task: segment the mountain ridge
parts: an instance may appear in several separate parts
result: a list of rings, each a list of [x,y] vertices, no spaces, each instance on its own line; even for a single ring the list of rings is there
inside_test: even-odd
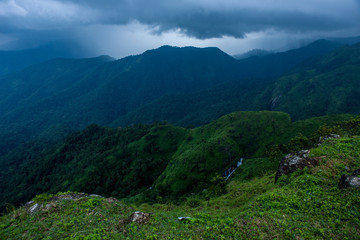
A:
[[[99,63],[92,63],[86,66],[86,62],[92,60],[74,60],[71,66],[58,66],[51,61],[30,67],[25,70],[9,75],[0,78],[0,85],[7,82],[25,84],[23,87],[11,90],[7,87],[1,88],[6,90],[0,99],[1,114],[0,119],[0,134],[4,140],[1,147],[3,153],[17,145],[16,138],[22,143],[41,135],[48,128],[55,126],[66,129],[81,129],[92,123],[96,123],[102,125],[121,124],[121,118],[134,111],[163,97],[178,94],[192,94],[198,92],[207,91],[215,96],[207,95],[207,98],[217,99],[218,92],[210,89],[229,83],[234,83],[230,88],[236,86],[229,95],[237,95],[237,89],[249,89],[253,88],[257,91],[261,91],[281,74],[285,74],[302,61],[319,54],[332,51],[336,44],[322,40],[314,43],[304,48],[260,58],[247,60],[237,60],[216,48],[199,48],[189,47],[181,48],[166,46],[137,55],[113,61],[109,59],[99,58]],[[195,125],[207,123],[226,113],[238,110],[262,110],[267,103],[259,103],[261,107],[247,107],[247,103],[259,94],[250,95],[242,90],[241,92],[247,97],[240,108],[235,106],[240,102],[232,102],[228,108],[217,104],[216,114],[207,115],[206,111],[210,110],[211,106],[202,103],[204,118],[196,120]],[[45,88],[36,89],[36,84],[52,80],[52,83]],[[194,121],[182,118],[183,125],[191,125]],[[134,123],[137,119],[129,119],[128,124]],[[224,93],[224,97],[228,102],[228,97]],[[182,111],[186,114],[186,105]],[[218,87],[224,91],[226,87]],[[55,128],[51,131],[56,133]],[[199,110],[194,108],[194,112]]]

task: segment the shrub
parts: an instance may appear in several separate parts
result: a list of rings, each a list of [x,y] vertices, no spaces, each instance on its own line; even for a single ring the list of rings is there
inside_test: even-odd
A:
[[[187,205],[190,207],[194,208],[198,207],[202,204],[201,200],[200,200],[196,198],[192,197],[193,198],[188,198],[186,202],[186,206]]]
[[[33,198],[33,200],[35,203],[39,203],[44,202],[50,200],[53,196],[52,194],[44,193],[37,195]]]

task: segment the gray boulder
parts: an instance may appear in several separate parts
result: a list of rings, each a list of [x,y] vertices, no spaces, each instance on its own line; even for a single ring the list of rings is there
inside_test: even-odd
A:
[[[305,167],[313,167],[317,165],[321,159],[321,157],[314,158],[310,158],[309,156],[310,150],[301,150],[301,151],[289,154],[284,157],[280,163],[277,172],[275,176],[275,183],[276,183],[279,177],[283,175],[287,175],[292,173],[296,171],[298,169],[302,169]]]
[[[149,213],[145,213],[137,211],[135,212],[128,218],[128,222],[135,222],[141,224],[145,224],[149,223],[150,219],[150,215]]]
[[[30,214],[33,214],[37,212],[42,208],[42,204],[37,204],[39,203],[33,204],[35,202],[31,201],[27,203],[26,202],[25,206],[27,210]]]
[[[360,174],[360,169],[358,169],[354,171],[351,176],[348,176],[345,174],[342,175],[340,180],[338,184],[338,186],[340,189],[345,188],[356,188],[360,187],[360,177],[358,177]]]

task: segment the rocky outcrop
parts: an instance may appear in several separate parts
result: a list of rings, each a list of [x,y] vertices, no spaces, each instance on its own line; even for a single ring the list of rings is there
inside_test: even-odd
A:
[[[296,171],[298,169],[302,169],[305,167],[312,167],[316,166],[323,157],[318,157],[310,158],[309,156],[310,150],[302,150],[297,152],[286,155],[281,161],[278,168],[277,172],[275,176],[275,183],[276,183],[279,177],[283,175],[287,175],[292,173]],[[341,137],[340,135],[336,134],[331,134],[321,137],[320,137],[318,145],[319,146],[325,141],[331,139],[337,139]]]
[[[314,158],[310,158],[309,156],[310,150],[301,150],[301,151],[289,154],[284,157],[280,163],[277,172],[275,176],[275,183],[276,183],[279,177],[283,175],[287,175],[294,172],[298,169],[302,169],[305,167],[313,167],[317,165],[321,159],[321,157]]]
[[[149,223],[150,219],[150,215],[149,213],[145,213],[137,211],[135,212],[128,218],[128,222],[135,222],[141,224],[145,224]]]
[[[35,204],[29,208],[29,212],[32,214],[36,212],[42,208],[42,205],[41,205],[37,203]]]
[[[126,232],[126,225],[133,222],[140,224],[148,224],[150,220],[150,213],[146,213],[138,211],[136,211],[127,218],[123,219],[120,219],[119,222],[118,229],[123,232]]]
[[[331,134],[324,136],[320,137],[317,145],[319,146],[323,144],[326,140],[333,139],[337,139],[341,138],[341,136],[337,134]]]
[[[347,174],[342,175],[340,180],[338,186],[340,189],[345,188],[356,188],[360,187],[360,177],[358,177],[360,174],[360,169],[356,169],[350,176],[345,175]]]
[[[89,195],[85,193],[68,193],[66,194],[58,195],[51,198],[50,201],[56,201],[64,199],[65,200],[75,200],[85,197],[92,197],[93,195],[94,194]],[[94,196],[98,197],[102,197],[98,195],[93,196],[96,197]]]
[[[46,205],[38,203],[33,202],[35,201],[30,201],[28,202],[24,205],[26,210],[31,214],[33,214],[41,210],[44,211],[48,211],[53,208],[56,207],[58,201],[61,200],[71,200],[75,201],[82,198],[86,197],[90,197],[105,198],[103,197],[95,194],[77,193],[65,193],[67,194],[63,194],[54,196],[48,200]],[[118,201],[117,199],[113,198],[104,199],[110,203],[113,202]]]
[[[31,214],[33,214],[40,210],[42,208],[42,204],[36,203],[34,201],[30,201],[26,203],[25,206],[26,210]]]

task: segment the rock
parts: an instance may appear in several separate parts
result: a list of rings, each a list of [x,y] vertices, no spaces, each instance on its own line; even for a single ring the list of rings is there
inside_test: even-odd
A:
[[[352,176],[348,176],[344,174],[341,178],[339,182],[338,187],[342,189],[343,188],[355,187],[354,188],[360,187],[360,178],[358,177]]]
[[[56,201],[64,199],[67,200],[76,200],[84,197],[88,197],[90,195],[83,193],[66,193],[68,194],[64,194],[56,196],[55,195],[52,199],[51,197],[51,201]]]
[[[32,206],[27,210],[32,214],[33,214],[40,210],[42,206],[43,205],[41,205],[37,203],[36,204]]]
[[[56,207],[56,203],[55,202],[51,202],[49,203],[44,207],[43,211],[49,211],[51,209]]]
[[[148,223],[150,219],[150,215],[149,213],[145,213],[137,211],[133,213],[128,219],[129,222],[135,222],[141,224],[146,224]]]
[[[39,211],[42,206],[43,205],[37,204],[39,203],[34,204],[34,201],[30,201],[28,202],[24,205],[27,211],[32,214],[37,213],[35,212]]]
[[[348,176],[345,174],[342,175],[340,180],[338,184],[338,186],[340,189],[345,188],[356,188],[360,187],[360,177],[356,177],[359,175],[360,175],[360,169],[358,169],[354,171],[351,176]]]
[[[305,167],[313,167],[317,165],[318,163],[322,158],[323,157],[311,158],[309,156],[310,150],[301,150],[301,151],[294,153],[289,154],[284,157],[280,163],[277,172],[275,176],[275,183],[276,183],[279,177],[283,175],[287,175],[291,173],[296,171],[298,169],[302,169]]]
[[[105,198],[100,195],[95,194],[91,194],[88,196],[92,197]]]
[[[110,198],[106,198],[105,201],[109,203],[118,202],[119,202],[119,200],[115,198],[111,197]]]
[[[319,142],[318,145],[320,145],[325,141],[329,139],[336,139],[341,138],[341,136],[337,134],[328,134],[330,135],[323,136],[319,138]]]
[[[340,138],[340,135],[336,134],[330,134],[328,135],[323,137],[323,140],[333,139],[337,139]]]

